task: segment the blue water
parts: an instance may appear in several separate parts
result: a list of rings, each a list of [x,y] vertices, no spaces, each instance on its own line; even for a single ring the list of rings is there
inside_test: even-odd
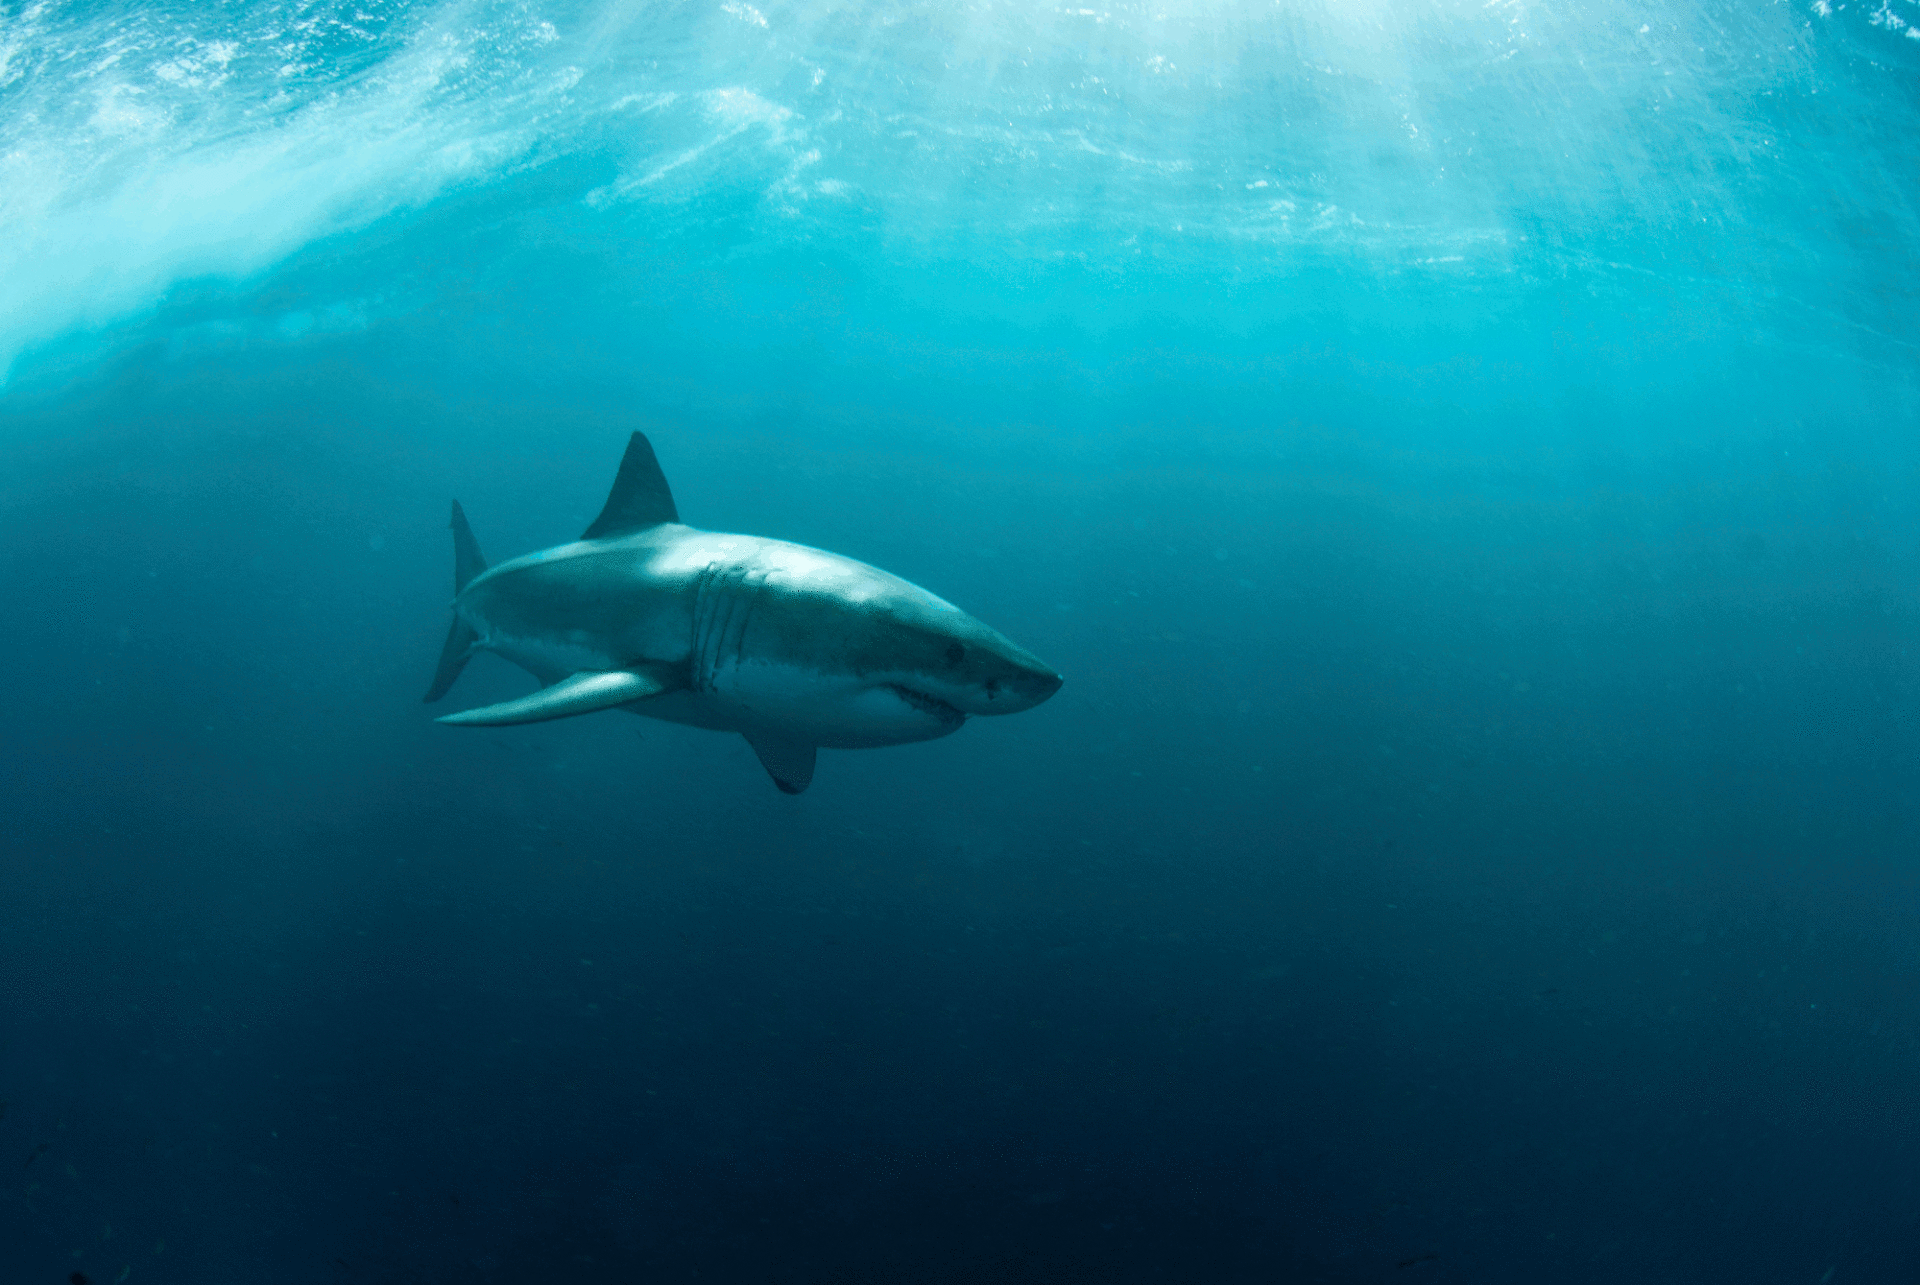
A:
[[[1189,0],[1090,8],[885,1],[0,4],[0,659],[0,1277],[9,1282],[1541,1282],[1886,1282],[1913,1277],[1920,1202],[1920,4]],[[777,794],[741,739],[613,714],[475,733],[430,718],[529,689],[504,661],[477,659],[445,707],[419,703],[446,628],[451,496],[496,560],[573,538],[598,511],[629,431],[650,434],[688,522],[812,543],[889,568],[960,604],[1067,675],[1048,705],[919,746],[825,754],[807,795]]]

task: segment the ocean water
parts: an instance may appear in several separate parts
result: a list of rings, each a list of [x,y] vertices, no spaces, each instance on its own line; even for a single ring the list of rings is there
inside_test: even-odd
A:
[[[1885,1282],[1912,1278],[1920,1190],[1920,4],[1869,0],[1172,0],[1087,7],[949,0],[0,1],[0,661],[0,1280],[25,1283],[698,1282]],[[630,431],[650,434],[688,522],[797,540],[876,563],[948,597],[1061,669],[1050,703],[919,746],[825,754],[808,794],[776,793],[740,738],[613,714],[476,732],[431,717],[529,690],[519,670],[482,656],[442,707],[420,704],[447,622],[450,496],[496,560],[572,539],[596,513]]]

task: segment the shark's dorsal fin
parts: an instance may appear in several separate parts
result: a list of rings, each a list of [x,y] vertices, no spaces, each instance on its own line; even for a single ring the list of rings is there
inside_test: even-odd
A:
[[[776,785],[784,794],[797,795],[808,787],[814,773],[817,756],[816,746],[761,729],[743,734]]]
[[[647,438],[637,430],[631,436],[611,490],[602,512],[583,534],[582,539],[589,540],[621,535],[663,523],[678,523],[677,510],[667,482]]]
[[[523,698],[442,717],[437,722],[466,726],[501,726],[544,721],[599,711],[662,693],[679,684],[672,666],[643,663],[625,670],[580,672]]]

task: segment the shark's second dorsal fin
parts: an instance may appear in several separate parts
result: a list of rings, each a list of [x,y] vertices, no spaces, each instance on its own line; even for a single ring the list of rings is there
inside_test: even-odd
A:
[[[584,532],[582,538],[589,540],[621,535],[663,523],[678,523],[677,510],[667,482],[647,438],[637,430],[631,436],[609,496],[600,515]]]

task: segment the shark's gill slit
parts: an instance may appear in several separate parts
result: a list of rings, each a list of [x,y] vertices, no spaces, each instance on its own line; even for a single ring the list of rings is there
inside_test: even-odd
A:
[[[765,573],[742,569],[734,579],[732,597],[733,606],[728,619],[729,638],[722,639],[723,655],[729,655],[734,669],[739,670],[745,663],[747,632],[753,617],[760,593],[765,585]]]

